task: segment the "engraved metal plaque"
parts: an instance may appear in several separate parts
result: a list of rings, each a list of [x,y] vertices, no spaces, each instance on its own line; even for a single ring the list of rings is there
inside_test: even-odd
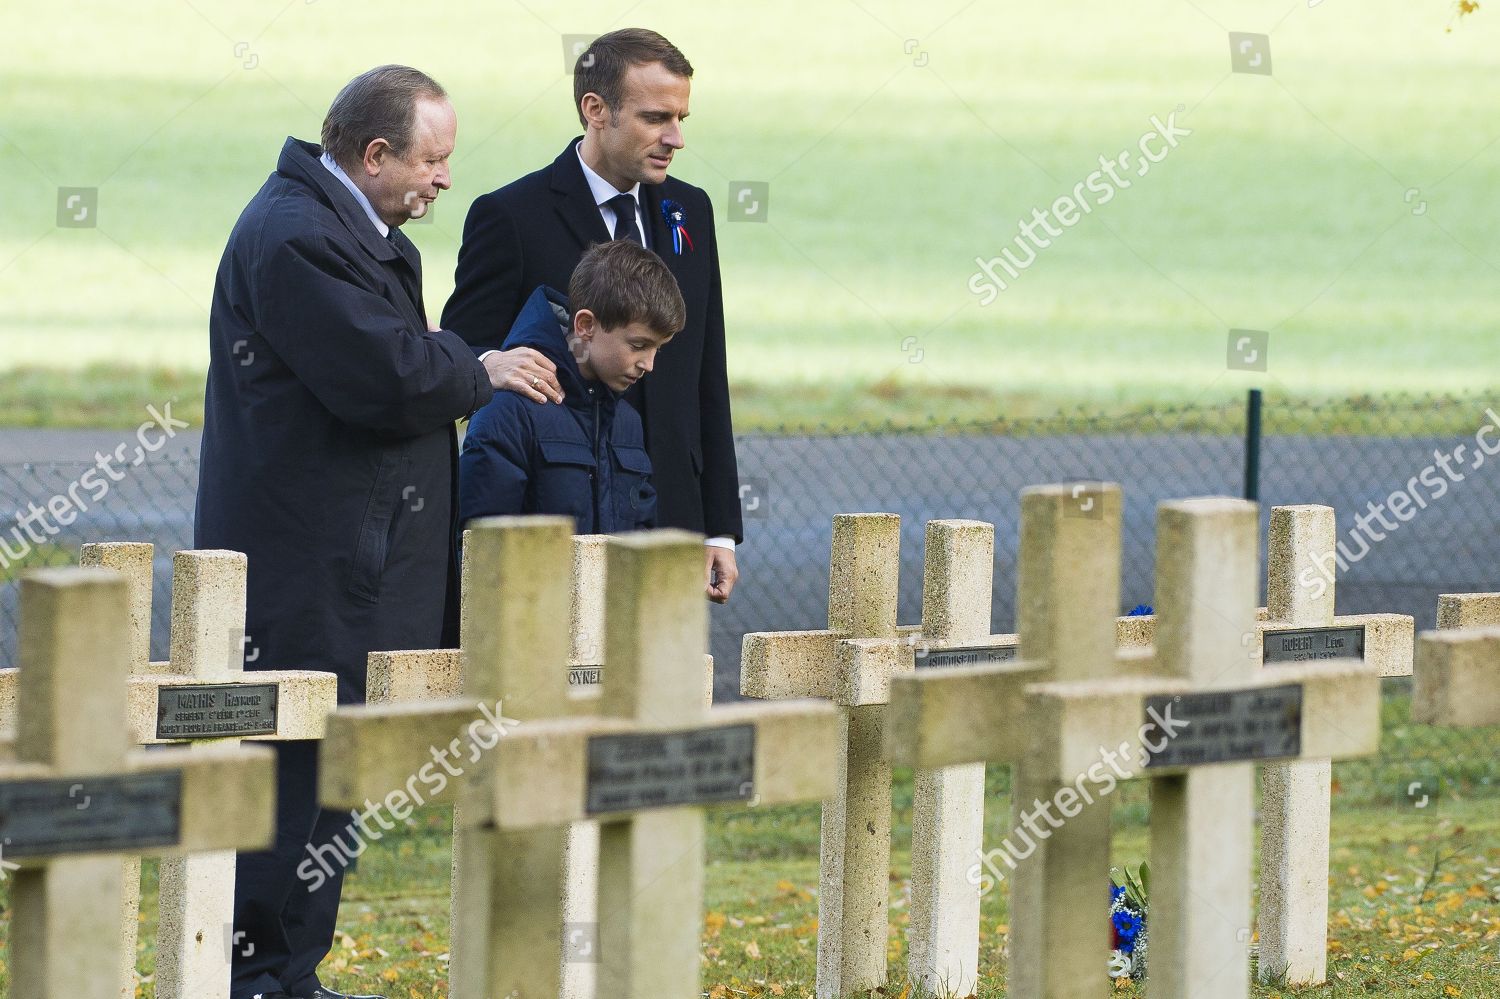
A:
[[[602,684],[602,675],[603,667],[595,665],[579,665],[569,667],[569,686],[592,686]]]
[[[1017,645],[982,646],[959,647],[930,651],[924,655],[918,654],[915,662],[917,668],[946,668],[1012,662],[1018,658],[1019,650]]]
[[[176,845],[180,837],[181,811],[181,773],[174,772],[52,780],[31,780],[0,784],[0,856],[19,858],[81,853],[137,852],[152,847]]]
[[[589,815],[675,806],[746,800],[754,795],[755,725],[740,725],[660,734],[642,733],[589,738],[586,810]]]
[[[1294,757],[1300,754],[1303,686],[1293,684],[1278,687],[1207,692],[1174,696],[1146,697],[1143,736],[1147,768],[1193,766],[1227,762]]]
[[[191,740],[274,734],[277,730],[278,690],[276,683],[266,684],[226,684],[170,686],[158,688],[156,738]]]
[[[1281,631],[1268,631],[1264,633],[1264,663],[1286,663],[1330,659],[1350,658],[1363,660],[1365,653],[1365,626],[1312,628]]]

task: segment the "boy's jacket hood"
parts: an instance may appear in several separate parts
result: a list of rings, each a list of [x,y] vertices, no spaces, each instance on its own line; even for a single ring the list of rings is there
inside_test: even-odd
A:
[[[557,367],[557,378],[564,394],[564,404],[572,408],[588,408],[591,402],[589,388],[593,387],[601,404],[613,410],[617,395],[601,383],[587,381],[580,370],[577,359],[569,344],[571,329],[570,313],[566,296],[546,285],[537,288],[524,305],[503,345],[504,350],[528,346],[552,360]]]

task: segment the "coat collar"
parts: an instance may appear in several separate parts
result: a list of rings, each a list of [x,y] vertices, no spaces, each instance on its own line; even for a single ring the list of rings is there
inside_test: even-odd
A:
[[[550,187],[556,196],[555,209],[583,249],[612,238],[604,223],[580,164],[576,148],[583,136],[572,140],[554,162],[551,169]],[[641,183],[640,187],[641,207],[644,222],[650,229],[651,245],[682,284],[684,257],[665,251],[672,246],[671,235],[661,211],[662,185]]]
[[[600,214],[578,159],[576,147],[581,140],[581,136],[569,143],[553,164],[551,174],[551,189],[559,196],[556,200],[556,210],[582,247],[607,241],[611,238]]]
[[[353,237],[377,260],[385,262],[401,257],[415,269],[419,266],[416,247],[396,229],[390,239],[382,237],[374,228],[364,210],[345,186],[318,162],[323,150],[320,146],[288,136],[282,149],[277,166],[277,173],[300,181],[317,191],[321,200],[335,212]]]

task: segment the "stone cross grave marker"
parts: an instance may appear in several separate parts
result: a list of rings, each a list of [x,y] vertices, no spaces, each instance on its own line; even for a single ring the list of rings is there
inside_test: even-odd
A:
[[[571,589],[568,670],[568,706],[575,714],[586,710],[600,693],[604,681],[605,571],[605,535],[584,535],[572,537]],[[595,994],[596,945],[586,928],[597,924],[598,826],[592,822],[580,822],[571,824],[564,850],[565,886],[562,900],[564,925],[571,928],[562,953],[560,999],[591,999]],[[378,704],[457,697],[463,692],[462,656],[459,650],[374,652],[369,657],[368,704]],[[465,556],[461,632],[465,634],[494,609],[495,593],[471,601],[470,560]],[[455,845],[452,874],[451,926],[473,926],[473,920],[458,917],[459,887],[467,880],[461,870],[463,811],[455,808]],[[451,968],[466,967],[468,940],[455,938],[451,950]],[[712,705],[713,657],[704,655],[704,706]],[[492,533],[478,537],[479,550],[488,552],[498,537]],[[479,939],[473,953],[484,956],[490,949]],[[473,539],[465,531],[465,553]]]
[[[989,761],[1012,763],[1014,770],[1013,828],[1018,830],[1033,799],[1050,796],[1050,786],[1028,759],[1030,718],[1022,700],[1028,686],[1043,680],[1105,677],[1139,670],[1147,649],[1117,647],[1121,639],[1149,639],[1151,630],[1138,619],[1115,620],[1119,599],[1121,498],[1118,485],[1092,483],[1033,487],[1023,491],[1017,609],[1020,645],[1019,658],[901,676],[892,680],[885,750],[892,763],[928,768]],[[1071,996],[1058,984],[1071,981],[1075,967],[1097,953],[1094,972],[1103,983],[1108,949],[1107,920],[1094,924],[1074,918],[1080,906],[1094,906],[1109,884],[1109,803],[1089,798],[1063,827],[1042,838],[1025,831],[1029,846],[1023,864],[1012,866],[1009,994],[1020,996]],[[978,895],[981,850],[975,848],[960,858],[971,891]]]
[[[979,892],[966,880],[967,859],[982,846],[985,780],[983,762],[936,769],[923,768],[914,772],[908,970],[910,979],[933,993],[945,988],[955,995],[969,995],[978,983]],[[928,522],[925,535],[922,625],[917,647],[923,652],[917,663],[925,667],[940,667],[945,654],[961,661],[986,652],[950,651],[984,639],[989,635],[994,571],[994,527],[986,522],[949,520]],[[880,689],[880,700],[889,701],[889,682]]]
[[[1500,627],[1484,626],[1424,632],[1419,639],[1412,708],[1413,720],[1425,724],[1465,727],[1500,725]]]
[[[812,697],[829,698],[838,706],[843,745],[836,767],[837,790],[822,806],[816,988],[819,999],[831,999],[886,984],[886,946],[889,922],[889,867],[891,847],[891,766],[880,756],[890,676],[913,668],[913,642],[897,636],[897,604],[899,581],[900,517],[890,514],[853,514],[834,517],[831,547],[827,630],[745,634],[742,646],[742,693],[748,697],[775,700]]]
[[[546,829],[588,819],[600,822],[598,989],[608,999],[684,999],[701,994],[699,942],[702,926],[704,807],[711,805],[771,805],[823,799],[833,794],[841,731],[839,715],[830,705],[810,702],[704,708],[698,679],[707,639],[707,615],[702,593],[702,537],[679,531],[655,531],[609,539],[607,546],[606,678],[597,716],[523,723],[507,736],[482,773],[483,793],[466,800],[478,819],[504,830]],[[543,995],[523,988],[521,996]]]
[[[982,853],[985,760],[934,768],[917,767],[914,771],[913,818],[908,964],[909,978],[930,993],[967,995],[977,984],[979,909],[981,896],[969,874],[974,858]],[[1020,657],[1021,637],[1018,633],[988,635],[993,582],[993,525],[967,521],[929,521],[924,559],[923,624],[907,638],[916,644],[916,671],[1012,662]],[[1119,617],[1114,621],[1116,647],[1122,651],[1150,647],[1154,624],[1151,616]],[[1080,495],[1069,489],[1069,510]]]
[[[1500,627],[1500,593],[1456,593],[1440,595],[1437,616],[1437,628],[1441,630],[1463,628]]]
[[[134,854],[180,854],[267,847],[274,830],[274,765],[270,752],[260,747],[214,746],[197,753],[178,748],[151,753],[131,751],[126,699],[120,696],[129,672],[133,635],[125,578],[99,567],[33,571],[22,578],[17,728],[0,764],[0,860],[11,874],[10,993],[30,999],[115,999],[124,960],[120,926],[124,885],[119,857]]]
[[[1413,719],[1421,723],[1470,727],[1500,724],[1500,646],[1496,640],[1500,633],[1500,593],[1440,594],[1437,618],[1438,633],[1426,632],[1420,638],[1413,698]],[[1463,628],[1462,636],[1444,633]]]
[[[487,828],[460,792],[485,756],[513,734],[511,726],[571,714],[568,693],[569,616],[567,573],[572,523],[564,517],[482,518],[466,532],[463,569],[462,652],[456,659],[451,651],[375,654],[370,664],[387,663],[392,681],[375,680],[395,695],[413,690],[448,695],[437,699],[386,701],[339,709],[331,718],[322,751],[321,798],[328,807],[371,808],[371,798],[397,813],[417,804],[462,802],[455,816],[455,869],[464,873],[453,885],[451,988],[455,999],[556,997],[559,993],[564,941],[563,899],[568,831],[564,825],[502,834]],[[424,662],[436,665],[419,686],[412,678],[422,675]]]
[[[1326,981],[1331,801],[1331,760],[1307,759],[1264,764],[1261,771],[1261,851],[1259,885],[1259,976],[1264,982],[1282,979],[1296,986]],[[1335,585],[1331,575],[1336,549],[1335,513],[1331,506],[1274,506],[1267,545],[1267,619],[1257,625],[1259,660],[1273,673],[1284,664],[1357,659],[1375,667],[1380,676],[1410,676],[1412,671],[1414,623],[1410,616],[1389,614],[1335,616]]]
[[[872,721],[885,715],[891,679],[912,669],[903,658],[885,661],[874,654],[886,650],[886,641],[838,637],[847,633],[832,626],[826,631],[762,633],[746,636],[742,669],[744,694],[760,697],[816,696],[831,698],[851,715],[847,770],[843,798],[825,809],[820,877],[819,996],[836,996],[854,988],[870,988],[886,982],[886,936],[889,919],[890,765],[883,757],[881,726]],[[926,990],[972,991],[977,974],[979,895],[966,872],[979,849],[983,823],[983,760],[971,757],[953,767],[918,767],[915,773],[908,972]],[[944,520],[928,522],[924,555],[923,624],[894,629],[913,648],[916,672],[1014,661],[1021,641],[1017,634],[988,635],[994,566],[993,525],[974,521]],[[854,601],[832,595],[855,585],[838,572],[851,573],[859,563],[843,553],[878,533],[893,555],[878,565],[882,576],[863,568],[865,583],[878,578],[891,620],[895,618],[900,520],[891,515],[843,515],[835,518],[829,606]],[[1150,618],[1119,618],[1116,638],[1123,647],[1150,643]]]
[[[129,675],[124,691],[132,740],[139,745],[179,744],[224,745],[243,737],[259,741],[321,738],[324,718],[336,705],[336,674],[306,671],[243,672],[246,558],[242,553],[226,551],[181,551],[174,554],[171,648],[168,662],[149,662],[154,547],[150,543],[84,543],[79,565],[116,570],[126,578],[130,614]],[[238,944],[232,933],[234,850],[162,858],[159,867],[159,913],[155,987],[159,999],[214,999],[229,995],[231,950]],[[134,997],[136,987],[135,950],[139,922],[140,858],[123,860],[124,904],[121,914],[122,949],[121,996]],[[0,688],[15,688],[16,670],[0,670]],[[12,729],[15,718],[8,714],[0,725]]]
[[[1154,999],[1241,999],[1248,995],[1254,761],[1270,759],[1335,759],[1374,753],[1380,738],[1380,679],[1376,667],[1353,659],[1288,665],[1274,670],[1258,669],[1243,640],[1254,624],[1258,516],[1256,504],[1225,498],[1163,503],[1158,512],[1156,605],[1159,611],[1152,676],[1039,684],[1027,691],[1027,710],[1034,718],[1030,758],[1058,802],[1108,756],[1139,764],[1123,774],[1151,779],[1151,843],[1150,970],[1147,995]],[[1104,956],[1091,949],[1047,995],[1103,995],[1107,991],[1099,971]],[[1094,903],[1071,914],[1080,931],[1106,923],[1108,903],[1102,887]],[[1046,892],[1063,890],[1061,883],[1048,883]],[[1065,932],[1056,945],[1067,949]]]

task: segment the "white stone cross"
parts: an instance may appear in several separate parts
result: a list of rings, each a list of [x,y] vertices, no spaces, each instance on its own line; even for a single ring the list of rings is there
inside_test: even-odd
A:
[[[1424,632],[1419,642],[1413,698],[1413,719],[1421,723],[1470,727],[1500,724],[1500,630],[1500,593],[1440,594],[1437,618],[1438,632]],[[1463,634],[1448,633],[1463,628]]]
[[[445,746],[467,746],[458,772],[418,803],[455,801],[459,785],[494,762],[482,758],[518,731],[543,720],[571,717],[598,698],[580,701],[569,681],[570,646],[576,647],[569,569],[577,551],[599,546],[575,545],[568,517],[485,518],[470,525],[464,551],[462,662],[448,675],[462,678],[463,696],[438,700],[380,703],[340,710],[332,719],[324,747],[323,798],[328,806],[353,806],[411,788],[413,776],[431,768]],[[553,828],[503,829],[465,796],[456,813],[454,907],[452,982],[455,997],[558,996],[564,980],[581,989],[592,985],[592,977],[563,973],[598,960],[597,919],[572,919],[592,915],[592,896],[580,898],[591,884],[590,858],[569,851],[581,838],[563,822]],[[427,653],[403,653],[418,669],[388,683],[389,690],[410,690]],[[700,711],[704,707],[703,654],[700,649],[690,686]],[[422,681],[419,688],[430,693],[452,693],[447,682]]]
[[[569,611],[567,579],[572,523],[567,517],[489,518],[474,522],[464,536],[461,650],[375,653],[370,657],[372,703],[339,709],[331,718],[322,751],[320,796],[326,806],[396,810],[431,803],[455,804],[483,755],[494,751],[513,723],[572,714],[568,694]],[[563,964],[563,890],[568,832],[564,826],[503,836],[469,820],[472,810],[462,803],[455,814],[451,986],[455,999],[487,999],[492,996],[558,995]]]
[[[1023,703],[1027,686],[1049,679],[1083,680],[1140,672],[1150,651],[1130,646],[1151,637],[1150,619],[1115,619],[1119,601],[1121,497],[1118,485],[1095,483],[1033,487],[1022,491],[1017,610],[1021,656],[1012,661],[925,671],[892,679],[886,753],[893,763],[925,768],[990,761],[1013,764],[1013,831],[1028,841],[1024,863],[1011,865],[1011,930],[1008,992],[1018,996],[1063,996],[1079,965],[1090,965],[1103,984],[1108,952],[1107,920],[1078,920],[1080,908],[1094,908],[1109,884],[1109,803],[1091,798],[1074,812],[1066,826],[1037,838],[1021,824],[1033,801],[1051,797],[1052,788],[1029,759],[1033,725]],[[1004,875],[991,864],[992,876],[981,875],[981,851],[975,848],[959,859],[971,891]]]
[[[1500,625],[1500,593],[1468,593],[1440,594],[1437,615],[1437,628],[1441,630],[1463,628],[1495,627]]]
[[[845,789],[824,811],[820,901],[819,996],[841,996],[851,989],[876,987],[886,981],[891,805],[890,763],[884,759],[881,732],[892,679],[912,670],[912,664],[884,638],[858,636],[838,627],[837,608],[853,605],[877,606],[894,621],[899,565],[899,519],[891,515],[844,515],[834,518],[829,630],[746,635],[742,665],[745,694],[762,697],[817,696],[830,698],[850,714]],[[961,995],[973,990],[977,974],[980,895],[968,873],[981,845],[983,822],[983,757],[968,756],[951,766],[918,764],[914,776],[908,974],[929,993],[944,990]],[[1019,634],[989,634],[994,566],[994,526],[977,521],[939,520],[926,524],[922,625],[894,628],[904,643],[914,648],[916,672],[930,676],[969,664],[1009,662],[1019,654]],[[1151,618],[1119,618],[1116,637],[1122,647],[1150,644]],[[858,548],[868,553],[862,562],[846,553]]]
[[[335,708],[337,679],[334,673],[293,670],[245,672],[246,557],[239,552],[204,550],[174,553],[170,656],[166,662],[149,662],[154,547],[148,543],[84,543],[79,565],[116,570],[126,578],[130,614],[129,675],[124,691],[132,739],[138,746],[189,743],[200,746],[233,744],[244,738],[259,742],[321,738],[325,716]],[[159,915],[154,986],[159,999],[228,999],[233,949],[241,945],[233,935],[234,850],[162,858],[159,867]],[[121,913],[122,950],[121,997],[134,997],[137,981],[135,957],[140,901],[140,858],[124,859],[125,900]],[[0,670],[0,690],[15,688],[17,670]],[[0,725],[11,729],[15,719],[7,714]]]
[[[1256,504],[1227,498],[1168,502],[1159,507],[1157,538],[1157,631],[1153,675],[1125,679],[1037,684],[1026,695],[1027,712],[1036,719],[1031,758],[1059,800],[1108,756],[1139,765],[1121,774],[1151,779],[1150,969],[1147,995],[1154,999],[1241,999],[1248,995],[1254,761],[1262,759],[1331,759],[1372,754],[1380,737],[1380,679],[1375,666],[1352,659],[1291,664],[1260,670],[1243,637],[1254,628],[1258,514]],[[1092,952],[1045,995],[1104,995],[1099,959]],[[1096,903],[1070,917],[1090,926],[1107,924],[1107,899],[1101,888]]]
[[[1261,771],[1261,850],[1259,884],[1259,976],[1262,981],[1284,980],[1295,986],[1326,981],[1331,802],[1331,763],[1327,758],[1265,763]],[[1410,616],[1389,614],[1335,616],[1335,583],[1331,575],[1336,553],[1335,510],[1324,505],[1275,506],[1271,513],[1267,553],[1267,619],[1257,625],[1256,658],[1273,674],[1283,663],[1359,659],[1373,666],[1381,676],[1408,676],[1412,674],[1414,623]]]
[[[0,857],[8,870],[18,862],[11,891],[10,992],[31,999],[115,999],[120,993],[120,973],[126,962],[120,926],[125,890],[120,857],[266,848],[274,831],[274,760],[264,747],[219,746],[134,752],[124,690],[134,646],[127,583],[117,572],[93,567],[38,571],[24,576],[21,585],[21,647],[16,734],[4,747],[0,769]]]
[[[606,671],[603,660],[605,612],[605,535],[581,535],[572,537],[570,622],[567,684],[568,708],[575,713],[586,711],[602,689]],[[462,656],[459,650],[374,652],[369,656],[367,704],[383,704],[459,697],[463,690]],[[585,927],[596,923],[598,828],[594,822],[571,823],[564,851],[565,885],[562,900],[562,920],[564,927]],[[494,948],[457,928],[472,928],[485,922],[460,915],[460,887],[470,881],[462,869],[464,817],[462,808],[454,808],[455,844],[452,877],[451,926],[455,928],[450,957],[451,976],[481,981],[489,972],[482,965],[471,973],[467,970],[471,954],[477,962],[487,961]],[[579,952],[589,946],[587,934],[573,928],[563,946],[559,999],[591,999],[596,993],[595,963]],[[501,537],[491,529],[477,536],[465,531],[462,630],[464,635],[493,610],[498,590],[468,600],[479,581],[471,582],[469,551],[489,552]],[[712,704],[713,658],[704,656],[704,705]]]
[[[890,514],[835,515],[831,547],[827,630],[745,634],[742,645],[741,690],[748,697],[772,700],[812,697],[831,699],[839,707],[843,746],[836,768],[837,790],[822,808],[816,988],[818,999],[832,999],[887,984],[886,945],[889,930],[891,827],[891,767],[881,756],[890,677],[913,668],[914,639],[898,636],[897,621],[900,557],[900,517]],[[957,626],[966,631],[970,623],[966,619]]]
[[[1413,696],[1412,717],[1418,723],[1462,727],[1500,725],[1500,627],[1489,625],[1426,631],[1419,637]]]
[[[702,593],[702,537],[679,531],[655,531],[612,538],[607,542],[606,678],[597,716],[519,724],[485,763],[482,793],[465,800],[475,819],[508,830],[549,829],[590,818],[601,823],[597,941],[599,994],[610,999],[686,999],[700,995],[704,822],[703,807],[711,805],[771,805],[822,799],[832,795],[841,742],[839,714],[829,705],[811,702],[705,708],[699,680],[707,636],[707,615]],[[547,995],[526,987],[517,993],[524,997]]]

